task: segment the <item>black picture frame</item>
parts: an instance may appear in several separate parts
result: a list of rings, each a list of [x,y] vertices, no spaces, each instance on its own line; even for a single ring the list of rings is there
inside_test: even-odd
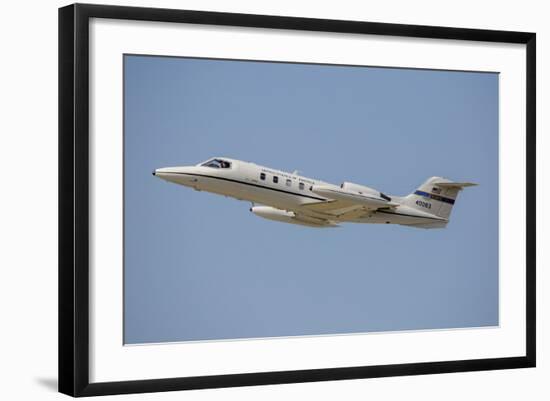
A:
[[[536,362],[535,270],[536,218],[535,183],[536,59],[536,34],[532,33],[349,21],[165,9],[79,4],[59,8],[59,391],[72,396],[83,396],[180,390],[348,379],[534,367]],[[88,101],[89,91],[88,65],[89,57],[89,20],[95,17],[100,18],[247,27],[428,38],[526,44],[526,150],[527,154],[526,229],[526,351],[524,356],[514,357],[386,365],[238,374],[95,383],[89,382],[89,272],[88,268],[89,244],[89,131]]]

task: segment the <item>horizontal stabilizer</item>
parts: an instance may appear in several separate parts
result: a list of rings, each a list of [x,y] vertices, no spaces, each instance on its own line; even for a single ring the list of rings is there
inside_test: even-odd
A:
[[[439,222],[435,222],[416,224],[412,224],[406,225],[404,226],[412,227],[428,229],[433,229],[444,228],[448,225],[448,221],[441,221]]]
[[[434,182],[431,184],[439,186],[443,188],[451,188],[462,189],[466,187],[476,186],[479,184],[468,182]]]

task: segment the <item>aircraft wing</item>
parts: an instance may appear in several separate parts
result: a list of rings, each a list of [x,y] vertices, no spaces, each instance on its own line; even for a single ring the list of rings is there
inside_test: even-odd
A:
[[[303,225],[313,227],[338,227],[338,225],[333,222],[329,220],[316,218],[299,213],[295,213],[293,219],[295,224]]]
[[[337,224],[335,223],[329,218],[322,217],[322,218],[311,216],[307,214],[275,208],[270,206],[259,205],[255,205],[250,208],[251,212],[260,217],[270,220],[313,227],[337,227]]]
[[[363,194],[356,192],[343,189],[325,186],[313,186],[312,191],[317,194],[329,198],[325,201],[312,203],[301,206],[312,211],[334,215],[343,215],[356,212],[364,213],[366,211],[373,211],[379,209],[395,208],[398,204],[371,194]]]

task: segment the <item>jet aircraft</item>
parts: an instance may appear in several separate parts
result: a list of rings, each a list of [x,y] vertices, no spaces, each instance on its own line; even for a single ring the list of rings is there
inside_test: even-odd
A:
[[[153,175],[167,181],[190,187],[199,191],[205,191],[253,203],[250,212],[266,219],[312,227],[335,227],[343,223],[397,224],[417,228],[442,228],[446,227],[458,194],[463,188],[478,185],[470,182],[456,182],[440,177],[431,177],[412,193],[405,196],[390,196],[370,187],[349,182],[343,182],[340,186],[299,175],[297,171],[290,173],[239,160],[223,157],[216,157],[193,166],[167,167],[154,170]]]

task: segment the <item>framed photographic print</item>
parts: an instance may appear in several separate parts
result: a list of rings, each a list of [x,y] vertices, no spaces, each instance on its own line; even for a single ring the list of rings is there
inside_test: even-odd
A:
[[[535,366],[535,34],[531,33],[210,12],[77,4],[59,9],[59,391],[74,396],[82,396],[531,367]]]

